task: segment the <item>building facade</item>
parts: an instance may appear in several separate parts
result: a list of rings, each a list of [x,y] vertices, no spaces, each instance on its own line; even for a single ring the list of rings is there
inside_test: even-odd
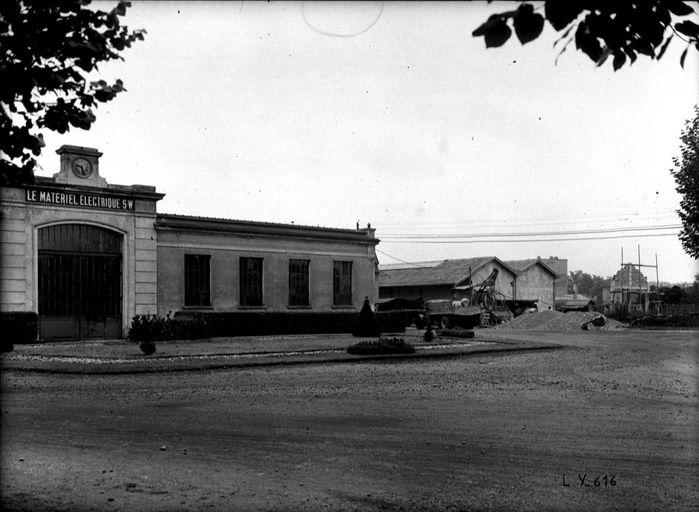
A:
[[[373,300],[377,297],[375,246],[377,242],[372,228],[348,230],[249,222],[221,219],[208,219],[175,215],[158,215],[156,219],[158,283],[158,314],[163,315],[170,311],[190,310],[201,311],[229,311],[252,310],[281,311],[307,310],[324,311],[360,309],[366,296]]]
[[[555,297],[564,297],[568,292],[568,260],[566,259],[555,256],[551,256],[548,258],[541,258],[541,261],[554,271],[558,276],[555,282]]]
[[[157,204],[164,196],[148,185],[109,185],[99,172],[99,150],[65,145],[56,152],[60,155],[60,171],[51,178],[38,177],[32,186],[4,186],[0,191],[0,311],[27,311],[39,314],[39,336],[41,340],[108,339],[124,338],[133,317],[186,310],[211,311],[240,311],[253,309],[274,311],[360,309],[366,296],[373,300],[378,296],[375,247],[378,243],[373,229],[334,229],[158,214]]]
[[[534,259],[507,261],[505,262],[517,272],[515,283],[515,291],[514,295],[516,299],[532,301],[536,300],[538,305],[539,310],[553,309],[554,307],[557,294],[557,284],[559,280],[559,276],[552,268],[539,258]]]

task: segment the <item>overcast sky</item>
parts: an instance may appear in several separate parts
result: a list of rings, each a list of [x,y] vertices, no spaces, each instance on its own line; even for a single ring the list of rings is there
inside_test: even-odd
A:
[[[646,264],[658,263],[660,281],[690,282],[699,266],[683,252],[677,236],[679,197],[669,170],[679,151],[679,135],[699,98],[699,58],[691,50],[683,70],[678,63],[684,44],[674,41],[661,62],[643,59],[614,73],[610,61],[599,69],[572,44],[556,63],[558,34],[547,26],[539,39],[523,47],[514,36],[503,48],[486,50],[482,39],[470,35],[490,15],[513,4],[414,2],[309,3],[305,2],[133,2],[124,21],[131,29],[145,28],[146,38],[123,53],[126,61],[101,67],[103,79],[122,78],[128,91],[96,109],[97,121],[89,132],[75,130],[63,136],[48,132],[39,175],[50,176],[59,170],[56,149],[65,144],[95,147],[104,153],[99,169],[110,184],[151,184],[166,195],[159,212],[353,229],[371,223],[381,241],[377,248],[381,264],[494,255],[504,260],[556,256],[567,259],[569,269],[610,277],[627,261]],[[109,11],[115,2],[96,2],[95,7]],[[655,268],[643,270],[655,282]]]

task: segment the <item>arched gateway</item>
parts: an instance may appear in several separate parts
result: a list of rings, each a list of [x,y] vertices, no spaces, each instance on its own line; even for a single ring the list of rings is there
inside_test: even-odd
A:
[[[46,340],[75,339],[113,339],[121,337],[122,325],[122,234],[110,230],[90,225],[72,224],[61,224],[38,229],[38,305],[40,337]]]

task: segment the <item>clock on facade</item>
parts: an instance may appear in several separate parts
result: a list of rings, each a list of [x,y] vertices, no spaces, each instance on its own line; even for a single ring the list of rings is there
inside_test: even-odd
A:
[[[72,171],[76,176],[81,178],[85,178],[89,177],[92,171],[92,167],[90,162],[84,158],[76,158],[72,163]]]

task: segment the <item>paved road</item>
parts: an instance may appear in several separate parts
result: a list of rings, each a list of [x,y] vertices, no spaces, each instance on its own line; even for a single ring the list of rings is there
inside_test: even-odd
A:
[[[2,409],[2,505],[10,510],[537,510],[695,510],[699,499],[699,437],[696,429],[699,417],[699,341],[697,332],[539,333],[489,330],[482,336],[529,339],[564,344],[563,350],[477,355],[446,359],[257,368],[150,375],[55,375],[2,372],[0,404]]]

